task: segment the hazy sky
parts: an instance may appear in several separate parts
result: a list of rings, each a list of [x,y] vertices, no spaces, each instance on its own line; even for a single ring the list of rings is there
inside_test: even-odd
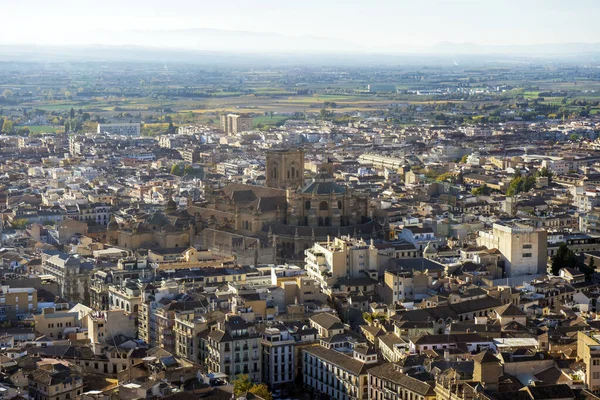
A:
[[[443,41],[485,44],[525,44],[579,42],[600,42],[600,0],[318,0],[104,0],[100,1],[78,0],[1,0],[2,23],[0,27],[0,43],[75,44],[91,43],[151,45],[127,34],[128,30],[165,30],[191,28],[205,28],[257,32],[270,32],[292,36],[307,35],[347,41],[365,50],[400,50],[433,45]],[[107,31],[118,31],[119,35],[107,34]]]

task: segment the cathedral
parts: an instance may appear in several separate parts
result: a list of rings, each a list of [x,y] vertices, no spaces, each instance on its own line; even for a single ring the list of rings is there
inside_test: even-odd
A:
[[[305,249],[309,248],[316,241],[326,240],[328,236],[352,235],[358,237],[376,237],[382,235],[382,229],[370,218],[369,201],[367,195],[352,193],[345,185],[335,182],[332,163],[322,164],[320,171],[306,183],[304,173],[304,154],[301,149],[289,150],[275,150],[267,152],[266,172],[267,176],[267,187],[233,183],[206,194],[206,202],[189,206],[188,214],[196,219],[197,244],[215,251],[235,253],[240,263],[303,262]]]

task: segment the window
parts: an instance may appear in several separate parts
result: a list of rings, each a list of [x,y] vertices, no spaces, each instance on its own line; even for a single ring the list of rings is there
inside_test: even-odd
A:
[[[323,211],[327,211],[329,208],[328,203],[326,201],[322,201],[319,206],[319,210]]]
[[[523,247],[523,249],[532,249],[532,244],[524,244]]]
[[[311,203],[310,201],[306,201],[305,204],[305,209],[308,210],[311,208]]]
[[[532,257],[532,253],[523,253],[522,257],[524,258],[528,258]]]

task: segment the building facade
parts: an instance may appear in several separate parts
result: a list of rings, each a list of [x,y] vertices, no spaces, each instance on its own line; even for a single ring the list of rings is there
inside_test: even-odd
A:
[[[504,272],[506,277],[511,277],[529,274],[538,274],[545,273],[547,268],[547,232],[543,229],[533,227],[521,224],[515,224],[509,225],[494,223],[491,232],[484,232],[480,231],[477,240],[478,246],[485,246],[489,249],[498,249],[500,252],[505,263],[505,268]]]
[[[106,134],[126,136],[140,136],[141,130],[141,125],[138,123],[125,123],[121,124],[98,124],[97,129],[97,134]]]
[[[254,382],[260,382],[262,378],[261,345],[261,336],[256,330],[254,324],[248,323],[238,316],[231,314],[227,314],[224,322],[217,324],[216,328],[209,333],[206,340],[207,356],[206,362],[209,372],[223,373],[227,376],[227,380],[231,382],[239,375],[247,375],[250,380]]]

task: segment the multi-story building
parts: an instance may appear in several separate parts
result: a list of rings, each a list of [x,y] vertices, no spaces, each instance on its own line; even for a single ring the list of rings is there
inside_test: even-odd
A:
[[[63,364],[59,363],[45,365],[41,368],[38,368],[28,376],[28,380],[29,394],[30,398],[38,400],[54,400],[75,399],[80,397],[84,390],[84,386],[82,377],[75,373],[69,368]]]
[[[295,382],[295,350],[294,352],[295,341],[293,337],[285,326],[279,324],[268,327],[262,334],[262,382],[268,385],[271,391],[286,393],[286,389]]]
[[[228,176],[236,176],[244,174],[244,169],[248,167],[249,164],[245,162],[240,162],[224,161],[217,164],[216,168],[218,173]]]
[[[70,302],[75,303],[82,302],[89,305],[89,287],[91,272],[94,266],[92,262],[83,260],[76,255],[60,253],[51,256],[47,258],[43,257],[42,270],[44,274],[53,276],[56,281],[59,285],[60,295]]]
[[[44,335],[50,339],[62,339],[66,337],[64,333],[67,328],[75,328],[79,326],[79,314],[76,312],[55,312],[55,308],[43,308],[41,313],[34,315],[34,320],[36,332],[40,335]]]
[[[239,374],[247,375],[250,380],[256,382],[260,382],[262,377],[261,368],[261,336],[257,331],[255,325],[244,321],[241,317],[231,314],[227,314],[224,322],[218,323],[216,327],[209,333],[206,339],[207,356],[206,363],[210,372],[217,372],[227,374],[227,380],[232,382]]]
[[[199,342],[198,335],[202,332],[208,329],[208,321],[204,313],[193,310],[176,311],[173,331],[175,336],[175,354],[193,362],[197,362],[199,357]]]
[[[95,270],[92,275],[89,288],[90,298],[90,306],[96,310],[108,310],[112,304],[109,301],[109,286],[114,285],[121,287],[126,280],[133,280],[149,278],[154,275],[154,271],[146,258],[126,257],[118,260],[117,268],[108,270]]]
[[[355,346],[350,355],[320,346],[306,347],[303,352],[303,382],[305,387],[317,395],[343,400],[355,399],[359,400],[371,398],[368,391],[368,369],[378,364],[376,353],[365,345],[360,344]]]
[[[385,156],[377,154],[369,153],[360,155],[358,159],[360,163],[372,165],[374,168],[389,169],[396,171],[401,170],[407,165],[407,161],[404,158],[398,157]]]
[[[85,317],[88,330],[88,338],[92,344],[111,344],[111,341],[117,336],[123,336],[127,338],[135,338],[137,331],[134,316],[119,309],[120,310],[101,311],[97,311],[90,313]]]
[[[108,296],[109,308],[110,310],[121,309],[136,316],[138,314],[141,302],[141,289],[138,284],[132,281],[122,283],[122,285],[114,284],[109,285],[108,290]]]
[[[427,291],[429,287],[430,276],[425,272],[421,272],[416,270],[405,270],[389,269],[384,272],[384,297],[386,303],[391,304],[405,301],[405,299],[420,300],[429,297]]]
[[[600,332],[587,332],[579,331],[577,335],[577,358],[583,362],[585,366],[585,383],[588,389],[594,393],[600,392]]]
[[[393,363],[386,363],[375,367],[368,369],[369,393],[369,399],[388,400],[404,399],[423,400],[435,400],[436,396],[433,382],[424,382],[400,372],[402,368],[398,365]]]
[[[508,277],[530,274],[538,274],[545,273],[547,268],[547,232],[543,229],[537,228],[522,224],[506,224],[494,223],[491,232],[487,231],[480,231],[477,240],[478,246],[485,246],[489,249],[498,249],[505,264],[504,275]]]
[[[37,290],[34,288],[11,288],[8,286],[2,286],[0,290],[0,321],[13,321],[20,320],[37,310],[38,306],[37,295]]]
[[[200,161],[200,153],[201,153],[200,149],[196,148],[191,148],[193,149],[184,149],[180,151],[180,153],[184,161],[188,164],[194,164]]]
[[[97,129],[97,134],[105,134],[127,136],[140,136],[141,127],[139,123],[124,123],[122,124],[98,124]]]
[[[378,253],[376,248],[372,245],[367,244],[364,240],[347,237],[335,238],[331,241],[315,243],[311,248],[305,250],[305,258],[307,275],[320,283],[321,287],[325,287],[343,277],[356,277],[367,276],[370,270],[378,271]]]
[[[186,294],[178,296],[169,302],[161,307],[156,308],[155,314],[156,326],[156,337],[158,346],[172,353],[176,353],[176,333],[174,330],[175,325],[176,313],[182,311],[193,311],[199,314],[208,312],[209,303],[202,297],[193,297]]]
[[[324,339],[330,338],[336,335],[344,333],[344,326],[341,321],[338,317],[332,314],[328,313],[319,313],[309,318],[310,327],[317,330],[319,338]]]
[[[92,204],[78,205],[78,209],[79,213],[74,219],[81,221],[90,222],[94,222],[101,225],[108,225],[110,219],[111,209],[108,204],[101,204]]]
[[[141,294],[142,299],[140,309],[138,313],[138,337],[150,345],[155,347],[158,343],[158,331],[156,314],[157,310],[163,306],[163,300],[173,299],[180,291],[176,282],[172,281],[163,281],[159,287],[152,284],[147,284]]]
[[[221,115],[221,127],[225,133],[229,135],[233,135],[239,133],[251,130],[253,126],[253,121],[252,117],[246,115],[232,114],[228,114],[226,115]]]

